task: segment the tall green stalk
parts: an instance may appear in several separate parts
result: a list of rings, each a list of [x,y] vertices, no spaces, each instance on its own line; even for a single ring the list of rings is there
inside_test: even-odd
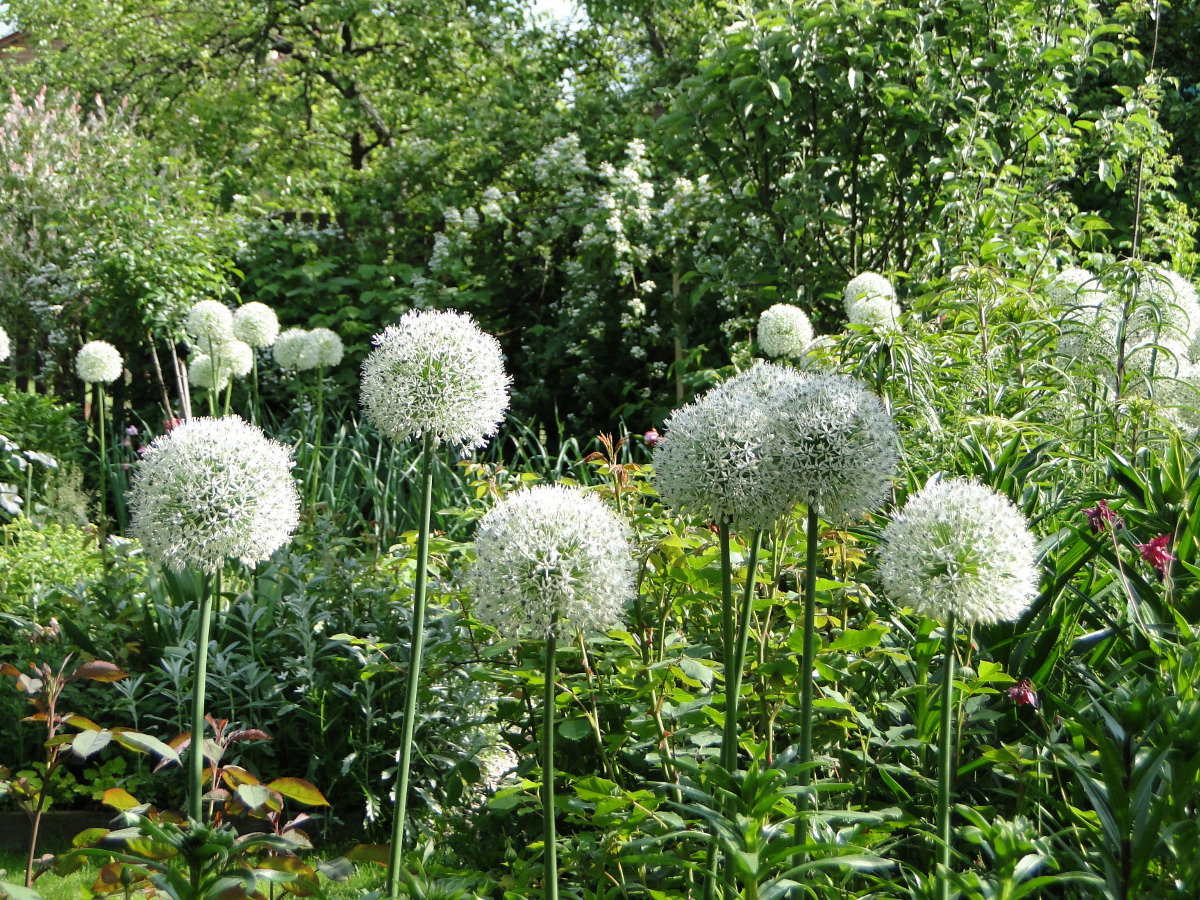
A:
[[[418,537],[410,659],[406,688],[404,721],[395,791],[394,813],[387,882],[387,891],[390,898],[399,897],[399,870],[405,823],[413,738],[417,709],[418,688],[423,657],[427,575],[432,493],[432,460],[434,445],[434,433],[426,430],[423,441],[421,471],[421,502],[418,526]]]
[[[937,900],[950,900],[951,834],[950,804],[954,770],[954,689],[955,667],[954,638],[956,625],[955,616],[952,611],[948,616],[944,626],[944,661],[941,691],[941,712],[939,742],[937,816],[939,864],[936,894]]]
[[[746,580],[733,643],[733,656],[727,664],[726,681],[726,713],[722,744],[722,766],[732,773],[737,767],[739,729],[738,718],[740,699],[749,634],[749,626],[753,611],[758,560],[762,539],[762,530],[756,530],[752,536],[746,570]]]
[[[552,627],[546,638],[545,661],[545,684],[543,706],[543,774],[542,797],[544,823],[545,897],[549,900],[558,900],[558,878],[555,812],[555,788],[554,731],[556,692],[556,636]]]
[[[214,587],[207,575],[203,577],[198,613],[198,623],[194,669],[189,765],[188,816],[198,822],[203,821],[204,723],[206,681],[213,595],[220,592],[220,575],[218,571]]]
[[[804,603],[803,646],[800,670],[801,694],[799,763],[803,765],[811,761],[813,692],[812,676],[815,654],[815,605],[817,558],[819,547],[819,518],[814,504],[810,503],[807,514],[805,582],[804,587]],[[800,772],[800,783],[805,786],[811,782],[810,770],[806,767]],[[805,809],[808,805],[808,796],[801,796],[801,804]]]
[[[316,418],[314,427],[313,450],[313,456],[309,474],[310,484],[310,506],[315,506],[319,479],[322,465],[321,452],[323,424],[323,375],[324,367],[317,367],[317,393]]]
[[[106,396],[102,382],[96,381],[96,400],[98,419],[97,434],[99,446],[100,472],[100,489],[99,493],[100,505],[98,518],[100,530],[100,538],[102,554],[106,556],[106,540],[108,524],[107,517],[107,477],[108,473],[107,444]]]
[[[737,697],[730,691],[736,654],[736,641],[734,611],[732,595],[732,571],[729,523],[723,520],[718,527],[721,562],[721,613],[723,658],[725,669],[725,724],[723,731],[721,754],[722,765],[732,772],[731,757],[736,758],[736,747],[732,747],[731,732],[736,733],[736,725],[732,723],[736,712]]]

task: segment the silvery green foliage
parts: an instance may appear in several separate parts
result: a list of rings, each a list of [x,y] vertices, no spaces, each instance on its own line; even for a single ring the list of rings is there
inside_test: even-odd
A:
[[[11,354],[11,347],[9,335],[6,330],[0,327],[0,362],[8,359]]]
[[[313,345],[317,367],[329,367],[334,366],[341,362],[344,354],[343,342],[337,334],[328,328],[319,327],[309,332],[309,339]]]
[[[273,346],[273,354],[277,364],[283,369],[293,371],[301,371],[316,367],[318,356],[318,348],[311,339],[309,331],[299,328],[289,328],[279,334]]]
[[[511,494],[481,519],[475,540],[476,560],[468,575],[477,617],[507,635],[519,630],[546,636],[551,630],[566,639],[577,632],[605,631],[616,626],[623,617],[625,604],[635,598],[635,565],[630,552],[628,527],[597,497],[563,485],[540,485]]]
[[[185,322],[185,330],[207,353],[213,345],[226,343],[234,339],[233,314],[226,306],[215,300],[204,300],[196,302],[189,310]]]
[[[451,311],[412,311],[372,339],[375,347],[363,362],[361,399],[368,416],[395,441],[432,432],[437,440],[457,445],[464,454],[474,448],[483,447],[502,421],[509,402],[509,376],[505,373],[500,345],[494,337],[481,331],[469,315]]]
[[[757,342],[764,353],[771,358],[802,356],[813,339],[813,328],[807,315],[801,308],[788,304],[774,304],[760,315],[757,332]]]
[[[251,565],[266,559],[287,540],[298,524],[299,496],[292,474],[289,448],[266,437],[261,429],[233,416],[217,419],[199,418],[187,420],[151,443],[137,465],[130,494],[131,530],[150,556],[177,573],[190,566],[211,574],[219,569],[229,557]]]
[[[1006,497],[974,481],[953,479],[933,482],[911,497],[883,532],[884,545],[880,553],[879,572],[886,594],[898,603],[911,607],[918,613],[943,621],[952,613],[961,621],[990,623],[1018,619],[1037,593],[1039,580],[1034,540],[1023,515]]]
[[[852,279],[846,286],[843,293],[844,306],[850,324],[862,325],[878,330],[898,330],[898,318],[900,310],[896,300],[895,289],[887,278],[876,273],[864,272]]]
[[[260,302],[254,301],[241,306],[233,314],[233,331],[236,338],[254,348],[265,348],[273,345],[280,332],[280,325],[276,314],[273,309]]]
[[[76,370],[80,379],[88,383],[100,382],[109,383],[119,378],[123,370],[123,360],[119,351],[110,343],[100,340],[85,343],[76,356]]]
[[[204,353],[196,354],[188,363],[188,381],[194,386],[211,390],[222,391],[229,385],[232,375],[231,369],[221,356]]]
[[[773,455],[779,459],[791,504],[814,505],[822,516],[833,523],[856,519],[880,505],[888,492],[898,464],[900,441],[894,422],[877,397],[851,376],[795,373],[777,365],[759,364],[730,380],[722,387],[731,391],[747,390],[759,396],[773,420],[772,429],[778,445]]]
[[[761,395],[750,389],[732,389],[727,382],[673,413],[665,422],[664,435],[653,448],[654,481],[659,495],[676,513],[708,517],[741,530],[769,529],[779,517],[790,511],[795,502],[776,428],[779,419]],[[790,370],[795,378],[804,378],[800,372],[762,363],[750,370],[777,372],[782,380]]]

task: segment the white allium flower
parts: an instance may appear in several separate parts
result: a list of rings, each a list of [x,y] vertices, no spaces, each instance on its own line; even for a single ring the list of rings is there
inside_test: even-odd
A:
[[[244,377],[252,371],[254,351],[250,344],[240,340],[234,340],[214,348],[214,352],[220,361],[221,365],[226,366],[234,377]]]
[[[747,390],[757,394],[767,409],[777,447],[775,451],[791,506],[798,502],[814,506],[828,521],[839,522],[857,518],[877,507],[885,498],[898,464],[899,437],[894,422],[877,397],[854,378],[841,375],[791,373],[783,367],[760,363],[721,386],[730,391]]]
[[[974,481],[953,479],[931,483],[910,498],[883,533],[884,546],[880,552],[879,574],[888,597],[924,615],[943,621],[952,613],[961,621],[990,623],[1017,619],[1037,594],[1039,581],[1034,540],[1023,515],[1006,497]]]
[[[243,305],[233,313],[233,331],[236,338],[254,348],[265,348],[273,345],[280,332],[280,325],[276,314],[273,309],[262,303],[254,301]]]
[[[757,342],[766,355],[773,358],[788,356],[796,357],[803,354],[813,339],[813,328],[807,315],[801,308],[788,304],[774,304],[760,315],[757,331]]]
[[[579,631],[606,631],[621,622],[626,602],[635,598],[635,565],[630,553],[628,528],[598,497],[561,485],[540,485],[511,494],[482,518],[475,540],[476,560],[467,577],[476,602],[475,615],[506,634],[525,629],[541,637],[552,630],[564,639]]]
[[[876,331],[899,331],[900,307],[896,302],[880,295],[871,295],[847,304],[848,324],[865,326]]]
[[[458,445],[463,452],[483,446],[498,427],[509,404],[508,389],[510,378],[505,372],[499,341],[479,329],[471,316],[453,311],[411,311],[372,339],[375,346],[362,365],[362,402],[370,418],[392,439],[419,438],[428,430],[439,440]]]
[[[309,334],[314,346],[318,367],[332,367],[341,362],[344,354],[344,345],[339,336],[333,331],[327,328],[320,327],[312,330]]]
[[[188,363],[188,382],[194,386],[216,391],[222,391],[229,385],[232,375],[231,369],[221,357],[202,353],[194,356]]]
[[[119,378],[123,370],[123,360],[119,351],[110,343],[100,340],[87,342],[78,352],[76,358],[76,371],[81,380],[90,383],[98,382],[109,383]]]
[[[776,434],[777,417],[756,391],[744,389],[730,389],[728,381],[672,414],[665,423],[664,435],[653,447],[654,480],[659,495],[677,513],[703,516],[747,530],[770,528],[779,517],[790,511],[796,501]],[[790,371],[780,366],[755,366],[753,370]],[[796,371],[795,378],[805,377]]]
[[[234,338],[232,311],[217,300],[203,300],[197,302],[190,308],[185,321],[185,327],[189,335],[197,341],[203,350],[208,351],[212,345],[226,343]]]
[[[1108,303],[1108,293],[1102,289],[1096,276],[1090,271],[1084,268],[1072,267],[1060,271],[1045,288],[1045,294],[1052,308],[1061,311],[1069,311],[1090,309],[1096,312]]]
[[[11,354],[11,347],[9,335],[6,330],[0,327],[0,362],[8,359]]]
[[[280,334],[273,345],[273,354],[277,364],[285,370],[300,371],[313,368],[317,365],[318,349],[312,340],[308,331],[300,328],[288,328]]]
[[[880,297],[893,302],[896,298],[896,292],[889,279],[879,274],[871,272],[863,272],[848,282],[843,293],[843,300],[848,314],[852,304],[861,300],[872,297]]]
[[[292,464],[288,447],[267,438],[261,429],[233,416],[218,419],[198,418],[185,421],[151,443],[137,465],[130,494],[131,530],[150,556],[177,573],[190,565],[210,574],[217,571],[229,557],[251,565],[266,559],[286,541],[299,523],[299,495],[291,472]]]

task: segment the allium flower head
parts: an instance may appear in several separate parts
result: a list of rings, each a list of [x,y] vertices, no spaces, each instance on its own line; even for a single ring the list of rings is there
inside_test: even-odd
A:
[[[1147,341],[1154,335],[1188,346],[1200,328],[1200,300],[1193,285],[1180,275],[1172,270],[1157,266],[1149,266],[1139,281],[1135,307],[1131,313],[1128,329],[1133,334],[1145,334]]]
[[[429,430],[439,440],[458,445],[464,453],[473,448],[482,447],[499,426],[509,402],[507,390],[510,380],[504,369],[499,341],[479,329],[470,316],[456,312],[411,311],[372,339],[375,346],[362,365],[362,402],[370,418],[394,440],[421,436]]]
[[[203,300],[197,302],[190,308],[185,321],[185,327],[189,335],[198,342],[203,350],[208,351],[212,345],[226,343],[234,338],[233,323],[233,314],[225,305],[215,300]]]
[[[229,385],[232,375],[230,368],[221,357],[203,353],[192,356],[188,364],[188,381],[194,386],[215,391],[222,391]]]
[[[801,308],[788,304],[774,304],[760,315],[757,332],[757,341],[763,352],[769,357],[798,356],[804,353],[813,339],[813,328],[807,315]]]
[[[6,330],[0,327],[0,362],[8,359],[11,354],[11,347],[9,335]]]
[[[475,540],[476,560],[467,578],[476,600],[475,614],[504,633],[525,629],[539,636],[554,632],[565,639],[577,631],[606,631],[620,622],[626,602],[635,598],[635,566],[629,550],[629,531],[622,521],[594,495],[560,485],[541,485],[513,493],[482,518]]]
[[[342,341],[336,333],[330,329],[321,327],[312,330],[308,335],[313,344],[318,367],[332,367],[341,362],[344,354],[344,346]]]
[[[277,364],[285,370],[300,371],[317,367],[318,348],[312,340],[309,332],[299,328],[288,328],[280,334],[273,345],[273,353]]]
[[[789,472],[793,501],[813,505],[826,520],[840,522],[858,518],[880,505],[889,489],[898,464],[900,440],[893,420],[876,396],[854,378],[841,375],[809,375],[798,381],[790,381],[766,401],[781,419],[776,430],[785,447],[782,454]]]
[[[847,284],[843,294],[845,310],[850,324],[863,325],[876,330],[898,330],[898,318],[900,310],[896,297],[895,289],[887,278],[876,273],[864,272],[855,277]]]
[[[1045,289],[1046,298],[1054,310],[1070,312],[1076,310],[1089,309],[1096,312],[1109,302],[1108,293],[1101,287],[1097,278],[1090,270],[1073,267],[1065,269],[1058,273]]]
[[[265,348],[273,345],[280,332],[280,327],[276,312],[262,302],[250,302],[238,308],[233,314],[233,331],[236,338],[255,348]]]
[[[227,366],[234,377],[244,377],[252,371],[253,363],[253,348],[247,343],[240,340],[234,340],[213,349],[223,365]]]
[[[1018,619],[1037,593],[1039,580],[1034,541],[1023,515],[1006,497],[974,481],[956,479],[932,482],[911,498],[884,531],[884,546],[880,553],[879,573],[886,593],[894,600],[932,618],[944,621],[952,613],[961,621],[990,623]]]
[[[288,447],[267,438],[261,429],[233,416],[218,419],[200,418],[188,420],[151,442],[137,465],[130,494],[131,532],[151,556],[177,573],[189,565],[210,574],[218,570],[227,558],[239,559],[250,566],[267,558],[288,539],[298,523],[299,495],[291,472],[292,464]]]
[[[702,515],[747,530],[771,527],[777,518],[790,510],[795,502],[775,428],[778,419],[761,395],[745,381],[732,388],[730,381],[711,390],[692,403],[675,411],[666,421],[663,435],[653,447],[654,480],[658,493],[670,507],[680,514]],[[778,372],[782,379],[787,368],[762,364],[748,371]]]
[[[119,378],[123,370],[123,360],[119,351],[110,343],[100,340],[87,342],[78,352],[76,358],[76,370],[80,379],[88,383],[100,382],[109,383]]]

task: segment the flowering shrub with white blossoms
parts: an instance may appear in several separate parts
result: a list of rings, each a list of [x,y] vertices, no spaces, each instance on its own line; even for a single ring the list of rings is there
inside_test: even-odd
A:
[[[131,534],[139,540],[149,555],[177,573],[190,566],[210,574],[216,572],[230,557],[251,565],[264,560],[287,541],[299,521],[299,496],[292,473],[290,450],[234,415],[219,419],[203,418],[189,419],[149,444],[136,467],[130,496]]]
[[[568,639],[577,632],[607,631],[623,620],[625,604],[635,599],[635,565],[629,548],[630,530],[595,494],[584,494],[577,488],[560,485],[540,485],[511,494],[481,519],[475,541],[476,560],[467,577],[475,600],[474,615],[503,633],[527,632],[538,638],[554,631],[559,638]]]
[[[361,400],[368,415],[391,439],[419,438],[429,431],[439,440],[458,446],[463,453],[484,446],[502,421],[508,405],[509,376],[505,373],[499,341],[481,330],[469,315],[452,311],[436,312],[412,310],[372,339],[375,347],[362,363]]]
[[[76,355],[76,371],[81,380],[88,383],[110,383],[119,378],[123,370],[123,360],[119,351],[110,343],[100,340],[94,340],[83,345]]]
[[[1008,498],[977,482],[961,479],[935,480],[911,497],[883,532],[884,546],[880,553],[879,574],[887,595],[897,602],[911,607],[918,613],[944,622],[952,613],[959,621],[989,623],[1018,619],[1037,594],[1039,579],[1034,540],[1024,517]]]

